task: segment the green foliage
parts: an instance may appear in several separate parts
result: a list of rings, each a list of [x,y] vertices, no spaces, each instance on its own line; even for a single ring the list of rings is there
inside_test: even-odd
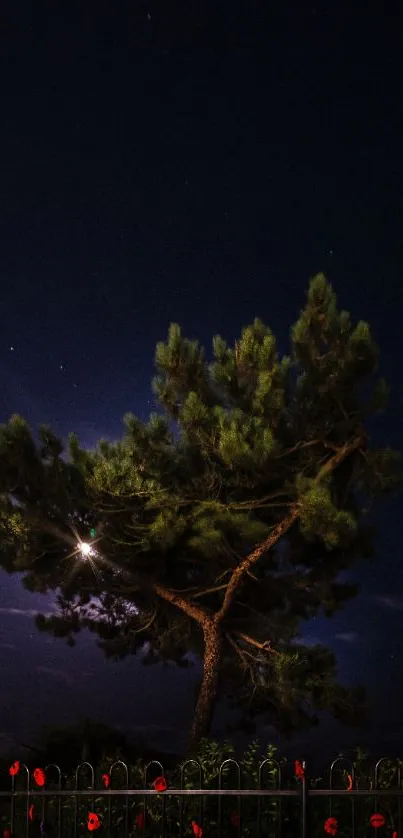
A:
[[[258,742],[253,742],[239,759],[240,777],[236,766],[234,748],[230,743],[202,740],[193,761],[177,761],[171,766],[147,758],[127,759],[127,743],[123,751],[115,732],[92,723],[70,731],[74,738],[81,732],[82,741],[97,731],[109,740],[110,745],[96,762],[90,760],[95,767],[94,778],[94,794],[91,779],[91,771],[84,765],[78,774],[78,787],[89,792],[88,796],[78,799],[77,816],[79,827],[85,830],[88,811],[95,811],[104,826],[110,817],[114,834],[124,836],[126,812],[129,825],[129,835],[133,836],[140,833],[142,828],[135,824],[139,813],[147,815],[147,834],[153,838],[161,835],[163,817],[169,835],[179,836],[181,819],[185,834],[191,834],[191,822],[201,823],[200,799],[192,797],[182,799],[182,808],[178,798],[156,794],[144,800],[141,796],[128,798],[127,805],[120,797],[112,797],[109,810],[108,802],[95,791],[104,788],[102,777],[103,773],[110,773],[112,788],[125,788],[127,778],[124,764],[128,766],[129,788],[152,789],[154,779],[163,772],[169,788],[198,789],[238,788],[241,775],[244,788],[256,789],[261,785],[273,788],[279,787],[279,771],[287,767],[284,759],[276,760],[276,748],[269,744],[264,752]],[[256,834],[257,799],[245,799],[242,808],[242,835],[252,836]],[[224,837],[234,835],[233,814],[238,811],[237,797],[222,800],[221,815],[221,832]],[[217,800],[211,797],[205,799],[203,815],[204,833],[217,830],[219,822]],[[61,801],[62,834],[71,834],[74,828],[75,810],[73,798],[66,796]],[[279,802],[274,799],[262,807],[263,827],[274,826],[279,814]],[[58,818],[58,801],[51,797],[46,806],[45,819],[49,831],[57,830]],[[56,745],[65,741],[68,729],[49,730],[48,746],[53,754]],[[73,766],[62,773],[62,789],[73,791],[76,787],[76,774]],[[26,815],[24,804],[20,799],[15,808],[15,833],[24,828]],[[47,790],[56,789],[58,776],[54,768],[47,771]],[[39,828],[41,804],[33,791],[29,800],[34,806],[36,824]],[[1,823],[5,829],[9,824],[7,803],[0,808]],[[16,789],[23,789],[23,778],[17,777]],[[91,755],[82,751],[82,759],[88,759]],[[8,764],[16,759],[13,753]],[[36,765],[32,761],[31,770]]]
[[[325,485],[319,485],[312,482],[310,488],[300,497],[301,511],[300,520],[302,533],[309,540],[321,538],[327,549],[348,545],[356,533],[357,524],[351,512],[338,509],[332,501],[330,488]]]
[[[163,773],[169,789],[251,789],[291,790],[297,793],[296,798],[272,796],[260,799],[260,827],[263,834],[273,838],[281,832],[286,835],[299,835],[301,810],[300,781],[296,778],[294,762],[279,757],[275,746],[268,744],[264,750],[258,740],[251,742],[242,754],[237,754],[230,743],[204,739],[191,761],[175,759],[156,761],[139,746],[137,759],[125,738],[102,725],[87,721],[78,727],[48,730],[46,752],[27,760],[31,772],[40,760],[42,765],[50,761],[58,764],[57,748],[69,747],[73,741],[78,759],[62,770],[61,788],[72,793],[77,786],[75,766],[83,759],[94,765],[94,785],[89,766],[84,764],[78,772],[78,788],[89,795],[78,798],[77,817],[79,829],[85,830],[88,812],[96,812],[104,828],[110,821],[114,836],[125,835],[127,817],[129,835],[134,836],[145,830],[137,818],[147,815],[147,835],[156,838],[161,835],[164,821],[166,835],[192,834],[191,821],[203,826],[203,834],[220,834],[227,838],[237,833],[237,816],[241,817],[241,835],[256,836],[258,822],[258,797],[223,796],[219,807],[215,795],[206,796],[202,804],[201,797],[156,794],[149,796],[111,796],[108,800],[96,791],[104,788],[103,774],[110,774],[110,789],[152,789],[155,778]],[[358,747],[350,757],[341,755],[328,766],[321,777],[312,776],[308,762],[305,776],[309,787],[321,791],[331,788],[343,792],[331,800],[327,794],[309,799],[309,834],[316,838],[323,836],[324,823],[330,814],[338,820],[338,834],[349,838],[353,835],[352,814],[354,810],[355,832],[366,834],[369,830],[370,817],[376,810],[384,815],[389,833],[397,829],[399,818],[399,802],[396,793],[403,764],[400,760],[381,759],[377,764]],[[62,835],[73,834],[76,811],[73,797],[47,798],[44,810],[33,786],[29,801],[34,807],[34,821],[30,829],[35,835],[43,816],[49,833],[57,832],[59,815],[62,820]],[[17,797],[14,803],[14,832],[21,835],[26,826],[26,804],[23,797]],[[8,766],[21,755],[13,753],[2,763],[3,789],[9,785]],[[9,828],[9,801],[4,799],[0,806],[0,823],[3,829]],[[58,775],[54,767],[47,770],[47,791],[57,790]],[[16,789],[23,792],[26,780],[22,771],[16,779]],[[353,789],[365,790],[366,794],[353,798],[348,790],[351,782]],[[94,759],[94,750],[85,750],[90,739],[99,758]],[[103,749],[96,740],[97,736],[104,744]],[[377,798],[376,789],[384,793]]]
[[[321,613],[331,616],[358,592],[339,576],[373,551],[373,536],[368,511],[374,501],[402,486],[402,459],[398,452],[372,446],[367,434],[367,420],[386,406],[387,386],[377,375],[380,354],[366,322],[352,323],[349,313],[338,310],[335,292],[321,273],[310,282],[306,303],[291,331],[289,352],[281,358],[273,332],[259,319],[245,327],[233,347],[216,335],[211,362],[198,342],[184,337],[178,325],[171,325],[166,342],[158,343],[155,356],[158,409],[146,423],[127,413],[121,440],[101,440],[93,450],[84,450],[72,433],[66,450],[50,428],[40,428],[37,441],[24,419],[14,416],[0,430],[0,565],[8,572],[23,571],[24,585],[31,591],[55,591],[57,613],[38,619],[38,628],[73,642],[78,631],[85,628],[95,633],[106,656],[116,659],[135,653],[147,664],[165,660],[184,667],[204,654],[203,619],[220,613],[229,584],[245,559],[257,549],[220,622],[222,645],[219,692],[239,708],[243,724],[251,724],[258,713],[287,731],[315,722],[325,708],[344,720],[358,719],[362,711],[362,693],[341,688],[333,655],[322,647],[306,648],[301,637],[303,622]],[[90,541],[93,551],[86,557],[76,544]]]

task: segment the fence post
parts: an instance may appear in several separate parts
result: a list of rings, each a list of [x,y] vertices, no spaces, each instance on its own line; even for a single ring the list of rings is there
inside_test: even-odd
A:
[[[302,763],[303,771],[303,775],[301,781],[301,817],[300,834],[301,838],[307,838],[308,814],[308,783],[306,775],[306,763],[304,760]]]

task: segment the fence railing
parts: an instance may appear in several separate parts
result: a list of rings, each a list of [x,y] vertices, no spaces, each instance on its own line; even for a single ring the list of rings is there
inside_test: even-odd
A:
[[[138,769],[131,769],[121,760],[102,773],[87,762],[80,763],[73,776],[63,776],[59,766],[53,764],[30,771],[26,765],[17,761],[11,766],[0,791],[0,814],[4,838],[20,838],[37,835],[61,838],[73,838],[93,832],[110,837],[177,838],[194,837],[239,838],[249,836],[261,838],[312,838],[327,835],[351,838],[375,835],[402,838],[402,792],[401,761],[384,758],[357,777],[355,766],[342,756],[331,764],[327,777],[319,779],[309,778],[306,763],[297,760],[288,768],[273,758],[246,769],[236,759],[226,759],[216,770],[208,769],[206,777],[198,760],[188,760],[177,770],[165,772],[159,761],[148,763],[141,777]]]

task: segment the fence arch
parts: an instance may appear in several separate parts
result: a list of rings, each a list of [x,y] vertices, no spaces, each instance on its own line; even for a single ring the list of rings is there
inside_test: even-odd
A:
[[[301,763],[305,772],[296,777],[291,767],[269,756],[243,775],[241,762],[229,757],[213,770],[214,782],[206,781],[201,763],[196,759],[189,759],[179,768],[166,772],[160,760],[149,761],[136,788],[130,781],[130,767],[122,760],[116,760],[108,770],[108,782],[99,782],[100,773],[88,761],[82,761],[70,777],[65,778],[56,762],[46,765],[43,782],[33,784],[34,776],[25,763],[15,762],[0,785],[1,820],[6,829],[17,838],[34,838],[39,817],[41,833],[56,838],[79,838],[101,825],[104,838],[130,838],[138,833],[144,838],[183,838],[193,833],[196,838],[213,835],[217,838],[240,838],[246,831],[260,838],[269,834],[279,838],[286,822],[288,833],[296,837],[323,833],[335,828],[333,821],[337,820],[337,832],[343,835],[343,829],[355,830],[355,834],[368,834],[372,828],[383,826],[388,834],[402,835],[402,762],[384,757],[361,775],[354,762],[340,755],[331,764],[328,774],[328,788],[310,778],[306,763]],[[244,788],[246,776],[253,780],[255,787]],[[325,822],[317,822],[318,813],[325,816]]]

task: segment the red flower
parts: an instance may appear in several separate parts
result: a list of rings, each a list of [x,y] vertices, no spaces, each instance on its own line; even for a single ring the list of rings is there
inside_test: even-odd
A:
[[[333,817],[329,817],[325,822],[324,827],[324,831],[328,834],[332,836],[336,835],[338,831],[338,823],[337,819]]]
[[[9,769],[9,772],[10,776],[14,776],[18,774],[20,769],[20,761],[16,760],[13,764]]]
[[[33,776],[36,783],[40,787],[45,785],[46,779],[44,770],[40,768],[36,768],[33,773]]]
[[[110,784],[110,775],[107,773],[106,773],[102,775],[102,779],[104,784],[105,789],[109,789],[108,788]]]
[[[305,776],[305,772],[304,768],[302,764],[298,759],[294,763],[294,769],[295,777],[302,780]]]
[[[236,828],[238,828],[240,821],[240,817],[238,812],[234,811],[235,812],[232,812],[230,816],[231,824]]]
[[[32,822],[34,819],[34,806],[32,803],[29,808],[28,817],[29,815],[29,820]]]
[[[203,832],[202,828],[193,820],[191,823],[192,829],[195,836],[195,838],[202,838]]]
[[[87,827],[89,831],[93,831],[97,830],[100,826],[100,822],[99,818],[95,813],[91,812],[88,813],[87,823]]]
[[[372,827],[376,829],[382,827],[385,823],[385,819],[383,815],[379,813],[376,813],[370,816],[370,823]]]
[[[347,774],[348,783],[347,790],[347,791],[351,791],[353,786],[353,778],[351,774]]]
[[[166,790],[167,788],[167,784],[166,780],[164,776],[160,776],[155,779],[155,780],[153,784],[154,788],[157,792],[162,792]]]
[[[135,820],[135,824],[138,829],[143,829],[145,820],[144,814],[141,810],[137,815]]]

